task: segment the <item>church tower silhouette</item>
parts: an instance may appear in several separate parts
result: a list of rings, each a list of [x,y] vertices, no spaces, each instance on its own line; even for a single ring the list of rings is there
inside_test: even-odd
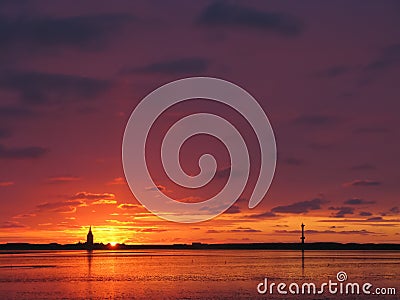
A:
[[[87,237],[86,246],[88,250],[92,250],[93,248],[93,234],[91,230],[91,226],[90,225],[89,231],[87,235]]]

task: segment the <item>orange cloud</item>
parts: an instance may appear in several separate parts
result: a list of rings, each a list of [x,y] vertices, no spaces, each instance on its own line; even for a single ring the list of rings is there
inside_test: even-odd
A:
[[[100,200],[102,199],[111,200],[115,199],[115,195],[111,193],[94,193],[84,192],[80,192],[78,193],[77,193],[73,196],[69,198],[72,200],[78,199],[87,200]]]
[[[128,203],[124,203],[117,206],[119,207],[117,208],[125,210],[137,208],[141,207],[138,205]]]
[[[70,176],[61,176],[59,177],[51,177],[47,179],[47,182],[53,184],[62,183],[66,183],[80,181],[81,179],[80,177]]]
[[[111,181],[106,184],[108,185],[125,185],[126,183],[125,179],[122,177],[118,177],[116,178],[115,178]]]
[[[95,201],[90,204],[94,205],[109,204],[115,204],[118,202],[115,200],[102,199]]]
[[[20,214],[13,217],[14,219],[27,218],[36,216],[37,215],[33,213],[30,213],[26,214]]]
[[[5,229],[22,228],[27,227],[19,222],[11,221],[6,221],[0,224],[0,228]]]
[[[350,182],[344,183],[343,185],[344,187],[361,186],[378,186],[382,184],[380,181],[365,179],[357,179]]]
[[[63,212],[69,212],[76,211],[76,207],[82,206],[86,206],[85,202],[81,200],[64,200],[66,201],[49,202],[45,202],[36,206],[39,211],[44,211]]]

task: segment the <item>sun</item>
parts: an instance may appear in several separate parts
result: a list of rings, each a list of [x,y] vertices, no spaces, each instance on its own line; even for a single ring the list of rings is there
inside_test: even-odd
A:
[[[114,247],[117,245],[117,242],[110,242],[110,244],[113,248]]]

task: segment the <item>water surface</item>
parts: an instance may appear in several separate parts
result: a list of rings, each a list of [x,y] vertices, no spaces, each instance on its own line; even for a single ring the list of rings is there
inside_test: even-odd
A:
[[[284,282],[288,284],[292,282],[309,282],[322,283],[330,279],[336,281],[336,274],[341,271],[345,271],[348,277],[347,282],[372,283],[374,287],[395,287],[400,294],[400,252],[376,251],[309,251],[305,253],[304,268],[302,268],[301,251],[240,250],[139,250],[137,251],[95,251],[91,253],[84,251],[0,251],[0,299],[187,299],[252,299],[256,298],[277,299],[400,299],[399,295],[392,296],[372,295],[364,296],[323,294],[308,296],[282,295],[272,294],[259,295],[256,286],[267,277],[269,282]]]

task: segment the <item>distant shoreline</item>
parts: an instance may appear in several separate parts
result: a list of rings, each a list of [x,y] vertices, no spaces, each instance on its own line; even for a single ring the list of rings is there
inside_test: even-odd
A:
[[[185,249],[202,250],[297,250],[301,251],[303,246],[299,243],[232,243],[210,244],[197,243],[187,244],[157,245],[140,245],[118,244],[113,246],[110,244],[95,243],[90,250],[139,250],[148,249],[181,250]],[[364,244],[350,243],[318,242],[320,243],[308,243],[304,244],[304,250],[383,250],[400,251],[400,244],[378,244],[368,243]],[[0,250],[87,250],[88,248],[85,243],[70,244],[60,244],[56,243],[44,244],[16,243],[7,243],[5,244],[0,244]]]

